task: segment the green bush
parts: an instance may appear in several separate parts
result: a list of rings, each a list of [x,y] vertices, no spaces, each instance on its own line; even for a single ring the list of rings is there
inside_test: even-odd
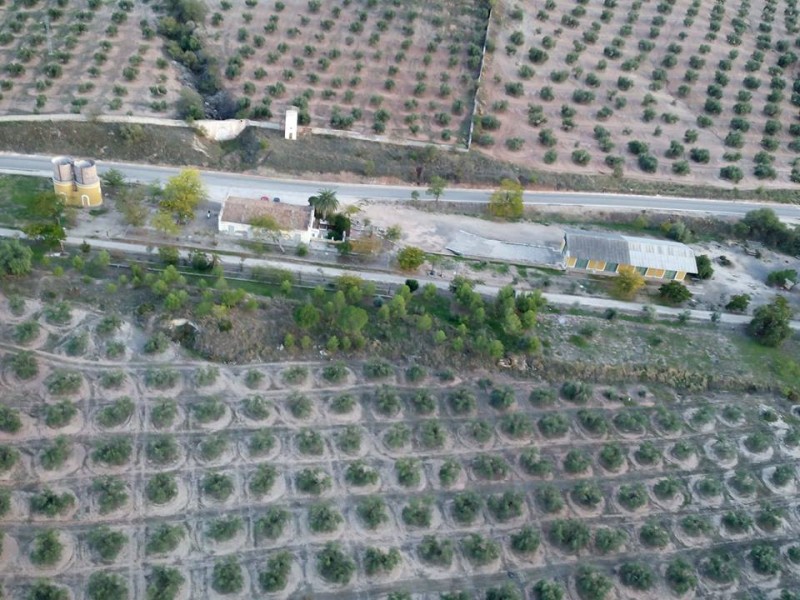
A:
[[[563,398],[571,402],[578,404],[584,404],[590,400],[592,395],[592,387],[582,382],[576,382],[568,381],[563,384],[560,390],[560,393]]]
[[[423,416],[432,414],[436,409],[436,399],[430,391],[426,390],[418,390],[410,400],[410,403],[413,410],[417,415]]]
[[[133,450],[130,437],[124,436],[117,436],[112,438],[102,439],[96,442],[92,455],[92,460],[112,466],[120,466],[129,462]]]
[[[652,442],[646,441],[640,445],[638,449],[634,452],[634,456],[637,461],[638,462],[643,465],[653,465],[659,462],[661,458],[661,452]]]
[[[423,537],[417,548],[418,555],[422,561],[434,565],[445,568],[452,564],[453,552],[452,543],[448,540],[439,541],[434,535],[428,535]]]
[[[559,519],[551,522],[548,532],[548,539],[554,544],[566,551],[573,553],[577,553],[581,550],[587,547],[591,539],[590,531],[588,527],[578,519]]]
[[[557,398],[556,392],[550,388],[538,388],[532,390],[529,395],[529,402],[535,406],[541,408],[552,406],[555,402]]]
[[[259,464],[256,468],[250,478],[249,485],[249,489],[251,493],[257,496],[262,496],[268,493],[272,488],[277,478],[277,470],[274,466],[267,464]]]
[[[71,596],[67,588],[54,585],[45,580],[36,580],[29,589],[26,597],[25,595],[26,600],[69,600]]]
[[[309,374],[307,367],[298,366],[294,366],[288,368],[282,372],[281,377],[284,382],[290,384],[303,384],[307,379]]]
[[[454,484],[460,475],[462,469],[460,463],[452,459],[448,459],[444,461],[439,470],[439,480],[442,487],[449,487]]]
[[[651,521],[644,524],[640,530],[639,538],[644,545],[650,548],[663,548],[669,543],[669,535],[666,529],[659,524],[653,521]]]
[[[645,564],[633,562],[622,563],[619,569],[619,577],[622,584],[635,589],[645,591],[651,589],[654,583],[655,576],[651,568]]]
[[[400,553],[395,547],[385,551],[377,548],[369,547],[365,550],[364,563],[365,571],[368,576],[372,576],[378,574],[387,574],[392,572],[402,561],[402,557]]]
[[[217,560],[214,565],[212,572],[212,578],[211,585],[214,590],[221,594],[231,594],[240,592],[244,586],[244,576],[240,565],[234,556],[228,556]]]
[[[646,488],[640,483],[634,484],[623,484],[619,489],[617,495],[617,499],[621,506],[632,511],[642,507],[646,505],[648,500],[648,496]]]
[[[119,426],[126,422],[133,414],[135,406],[130,397],[123,396],[109,405],[105,406],[98,411],[96,418],[99,425],[104,428],[111,428]]]
[[[428,450],[435,449],[439,449],[443,447],[447,439],[447,429],[437,420],[434,419],[425,421],[420,425],[418,435],[419,443],[421,447]]]
[[[120,370],[110,370],[112,371],[107,371],[102,374],[99,381],[101,386],[105,389],[119,389],[122,385],[127,377],[124,371]]]
[[[145,549],[147,554],[165,554],[174,551],[185,536],[186,532],[184,527],[180,525],[171,525],[166,523],[162,523],[152,528],[148,528],[147,532]]]
[[[270,403],[261,396],[251,396],[242,400],[242,412],[247,417],[254,420],[264,420],[270,415]]]
[[[19,452],[13,447],[5,445],[0,445],[0,472],[5,472],[11,470],[16,464],[19,458]]]
[[[352,485],[359,486],[373,485],[378,482],[379,476],[377,471],[362,460],[357,460],[350,463],[345,470],[345,480]]]
[[[178,485],[173,474],[161,472],[153,475],[147,482],[145,489],[145,494],[148,500],[156,504],[164,504],[170,501],[176,497],[178,492]]]
[[[66,492],[59,494],[48,488],[45,489],[33,495],[30,500],[30,508],[33,513],[42,514],[49,517],[53,517],[64,514],[77,503],[73,494]]]
[[[493,432],[491,425],[487,422],[483,420],[476,420],[466,424],[467,433],[474,441],[480,444],[485,444],[491,439]]]
[[[55,438],[52,443],[48,443],[40,455],[40,460],[43,468],[47,470],[54,470],[60,468],[64,464],[71,454],[72,446],[68,437],[59,435]]]
[[[116,574],[104,572],[94,572],[89,577],[86,589],[88,600],[127,600],[129,594],[127,585],[123,577]]]
[[[177,415],[177,407],[173,401],[166,399],[161,399],[153,406],[150,412],[150,419],[153,426],[158,429],[170,427],[173,423]]]
[[[108,526],[104,525],[93,528],[88,534],[86,538],[88,546],[91,552],[104,562],[113,562],[119,554],[129,539],[124,533],[110,529]]]
[[[472,564],[478,566],[485,565],[499,558],[500,554],[500,545],[492,540],[484,537],[476,533],[472,533],[463,540],[462,545],[463,550],[466,557]]]
[[[602,490],[595,484],[588,481],[581,481],[576,484],[570,492],[570,496],[575,503],[589,509],[594,508],[602,502],[603,498]]]
[[[459,523],[464,524],[470,524],[476,519],[479,514],[483,504],[481,497],[474,492],[470,491],[458,492],[454,497],[451,510],[453,518]]]
[[[58,534],[55,530],[50,529],[36,534],[33,540],[29,557],[32,563],[36,566],[51,566],[56,564],[60,560],[63,553],[63,546],[59,539]]]
[[[610,471],[616,471],[620,469],[625,462],[625,453],[621,445],[615,442],[604,444],[598,456],[601,466]]]
[[[627,536],[624,530],[612,528],[599,528],[595,531],[594,540],[594,546],[598,553],[602,555],[613,553],[618,551],[627,540]]]
[[[286,587],[291,569],[292,555],[286,551],[281,551],[267,558],[265,570],[258,572],[258,579],[261,590],[268,593],[281,591]]]
[[[562,510],[565,503],[561,491],[556,487],[550,484],[546,484],[538,487],[536,494],[536,500],[540,507],[547,513],[553,514]]]
[[[795,468],[791,465],[786,464],[777,466],[770,477],[770,482],[779,488],[787,485],[795,479]]]
[[[418,486],[421,480],[421,471],[419,461],[413,458],[400,458],[395,463],[395,470],[398,481],[403,487],[414,487]]]
[[[432,499],[425,497],[411,499],[407,505],[402,510],[401,514],[404,524],[414,527],[430,527],[432,515]]]
[[[543,436],[548,439],[551,439],[564,436],[569,430],[569,426],[570,424],[566,417],[557,413],[551,413],[541,417],[538,422],[538,427]]]
[[[234,483],[230,476],[219,472],[212,472],[205,475],[202,480],[201,485],[202,492],[215,500],[220,502],[224,501],[233,493],[234,487]]]
[[[510,468],[508,464],[501,456],[484,454],[480,454],[473,459],[472,464],[473,470],[477,476],[483,479],[497,481],[506,478]]]
[[[211,521],[206,530],[206,535],[211,539],[217,542],[227,541],[232,539],[243,529],[243,521],[239,516],[225,516]]]
[[[461,388],[449,394],[448,398],[448,402],[454,414],[459,415],[466,415],[472,413],[476,407],[476,402],[475,395],[469,390],[465,388]]]
[[[26,321],[15,326],[13,338],[19,344],[27,344],[37,338],[41,329],[39,323],[36,321]]]
[[[707,536],[713,532],[713,527],[706,517],[698,515],[688,515],[681,520],[680,525],[683,531],[688,535],[693,537],[697,537],[702,535]]]
[[[490,405],[497,410],[502,411],[507,410],[513,406],[516,400],[514,390],[509,385],[501,388],[496,388],[492,390],[489,401]]]
[[[147,578],[146,596],[147,600],[174,600],[186,580],[181,573],[176,569],[172,567],[162,566],[154,566],[150,574]]]
[[[537,477],[545,477],[551,473],[553,469],[552,462],[545,458],[540,457],[538,451],[535,447],[529,447],[521,452],[519,462],[522,469],[526,474]]]
[[[309,527],[312,532],[319,533],[327,533],[335,531],[343,521],[342,514],[331,505],[326,503],[317,503],[310,506],[308,510],[308,517]]]
[[[779,572],[781,568],[780,562],[778,554],[773,547],[765,543],[761,543],[754,546],[749,553],[748,556],[755,572],[759,574],[772,576]]]
[[[349,394],[343,394],[331,400],[330,406],[332,411],[336,414],[349,414],[355,406],[356,402],[355,398]]]
[[[344,363],[340,362],[335,362],[335,363],[325,366],[322,371],[322,378],[331,383],[340,383],[346,379],[348,371]]]
[[[10,360],[10,366],[12,371],[16,377],[22,380],[28,380],[36,376],[39,372],[38,361],[33,353],[28,351],[23,351],[14,355]]]
[[[391,365],[382,359],[371,359],[364,364],[363,368],[363,372],[366,378],[374,380],[377,379],[384,379],[395,373]]]
[[[390,417],[396,416],[400,412],[402,405],[399,394],[392,388],[386,385],[383,385],[376,389],[374,398],[375,408],[378,413],[383,416]]]
[[[554,581],[540,580],[532,587],[533,596],[534,600],[563,600],[564,594],[563,588],[557,583]]]
[[[683,595],[696,587],[698,582],[694,568],[685,560],[679,557],[673,560],[668,564],[665,575],[666,582],[673,592],[679,595]]]
[[[566,472],[572,474],[578,474],[586,472],[591,465],[591,458],[581,450],[573,449],[568,452],[564,459],[563,465]]]
[[[511,534],[510,539],[510,546],[513,551],[523,554],[530,554],[535,552],[539,547],[541,540],[541,536],[539,531],[530,526],[526,526],[516,532]]]
[[[322,435],[317,431],[310,429],[302,429],[296,436],[298,449],[301,454],[308,455],[319,456],[323,454],[325,449],[325,444]]]
[[[207,424],[221,419],[225,413],[225,406],[219,399],[212,397],[208,397],[195,401],[191,406],[191,412],[200,424]]]
[[[328,490],[332,485],[332,480],[329,474],[319,468],[307,468],[298,472],[295,479],[297,489],[301,492],[315,495],[319,495]]]
[[[145,372],[144,379],[146,385],[151,388],[161,390],[169,389],[175,387],[179,381],[180,375],[178,371],[170,368],[161,368],[159,369],[149,369]]]
[[[121,479],[110,476],[102,476],[94,479],[91,486],[90,490],[96,497],[101,514],[106,514],[115,510],[123,506],[128,501],[128,493],[125,484]]]
[[[354,560],[344,553],[339,544],[334,542],[328,542],[322,550],[317,553],[316,558],[317,569],[324,580],[334,583],[342,585],[348,584],[356,568],[356,565]]]
[[[499,521],[506,521],[520,516],[525,505],[525,496],[520,492],[512,490],[507,490],[501,494],[489,497],[486,501],[486,506],[493,517]]]
[[[265,538],[274,540],[280,537],[290,517],[289,513],[284,509],[279,507],[271,506],[265,511],[264,515],[255,519],[253,528],[254,536],[257,541]]]
[[[583,428],[592,435],[605,435],[608,430],[608,423],[604,415],[601,412],[582,409],[577,412],[578,421]]]
[[[22,426],[22,422],[19,415],[19,411],[0,403],[0,431],[13,434],[18,432]]]
[[[204,461],[209,462],[213,461],[220,457],[224,451],[228,448],[228,442],[225,436],[222,434],[217,433],[208,436],[200,442],[198,449],[199,458]]]
[[[366,496],[358,501],[356,505],[356,514],[365,525],[370,529],[375,529],[383,523],[389,520],[388,513],[383,499],[378,496]]]
[[[70,371],[62,369],[57,369],[46,378],[44,383],[50,393],[54,395],[68,395],[73,394],[80,390],[83,380],[81,374],[75,371]]]

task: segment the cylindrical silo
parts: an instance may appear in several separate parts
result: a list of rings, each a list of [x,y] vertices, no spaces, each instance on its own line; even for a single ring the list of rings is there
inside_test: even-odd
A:
[[[65,156],[57,156],[51,160],[53,168],[53,178],[55,182],[67,182],[71,184],[73,180],[73,162],[72,158]]]
[[[74,170],[75,180],[78,185],[90,185],[97,184],[99,180],[95,163],[91,160],[81,160],[74,163]]]

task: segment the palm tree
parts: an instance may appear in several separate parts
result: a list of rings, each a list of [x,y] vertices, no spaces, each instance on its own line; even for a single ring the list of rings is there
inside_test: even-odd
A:
[[[326,219],[338,211],[339,206],[339,202],[336,196],[336,191],[329,189],[318,190],[317,195],[310,197],[308,201],[311,206],[314,207],[315,215],[316,219]]]

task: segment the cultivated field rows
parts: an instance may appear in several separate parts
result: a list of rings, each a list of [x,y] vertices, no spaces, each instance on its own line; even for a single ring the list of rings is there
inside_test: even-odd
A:
[[[105,320],[73,310],[71,321],[53,325],[54,312],[41,314],[32,302],[26,314],[5,320],[1,385],[6,407],[0,441],[5,466],[0,478],[8,501],[0,525],[5,534],[0,567],[8,575],[5,588],[21,593],[38,577],[46,576],[80,594],[92,572],[119,573],[134,598],[143,596],[157,565],[175,567],[185,579],[179,597],[217,597],[212,585],[216,564],[233,556],[242,568],[242,598],[259,594],[261,577],[270,559],[286,549],[292,556],[280,597],[301,589],[318,595],[360,592],[374,598],[393,589],[427,592],[465,587],[480,589],[504,580],[507,569],[528,581],[556,577],[570,591],[577,565],[591,562],[610,576],[621,561],[645,561],[659,573],[653,594],[670,595],[662,577],[669,561],[683,555],[704,570],[711,548],[731,549],[739,575],[723,584],[703,574],[698,594],[726,593],[734,589],[792,587],[798,570],[787,556],[800,526],[794,495],[800,434],[790,423],[795,419],[766,396],[719,394],[685,397],[665,389],[592,387],[569,382],[564,385],[465,378],[442,382],[419,371],[354,364],[263,364],[244,367],[214,367],[184,360],[176,347],[150,359],[140,354],[142,341],[129,323],[98,333]],[[331,543],[356,562],[347,584],[335,584],[321,574],[318,557]],[[745,557],[755,542],[766,540],[783,566],[771,575],[756,574]],[[63,548],[58,559],[47,566],[31,562],[37,537],[53,529]],[[100,525],[126,537],[114,557],[102,561],[89,540]],[[399,549],[399,561],[385,571],[368,574],[368,548]],[[582,523],[588,537],[570,550],[552,531],[566,523]],[[45,489],[74,499],[53,513],[42,512],[39,502]],[[432,542],[451,544],[452,557],[437,563],[421,549]],[[20,349],[38,362],[36,375],[18,378]],[[105,359],[103,349],[122,339],[129,349],[117,362]],[[20,345],[20,332],[33,318],[42,324],[41,334]],[[616,543],[601,553],[596,532],[623,531]],[[67,443],[66,458],[46,469],[60,434]],[[91,331],[91,343],[83,353],[75,353],[70,338]],[[622,598],[635,593],[614,579]],[[60,410],[66,399],[75,412]]]
[[[489,152],[511,160],[545,162],[560,170],[614,173],[615,166],[638,177],[676,175],[687,182],[719,179],[722,166],[739,166],[748,185],[756,181],[788,183],[798,149],[797,42],[798,32],[795,1],[703,2],[696,0],[646,0],[591,2],[550,2],[520,11],[521,3],[502,0],[496,12],[502,24],[491,32],[497,50],[487,57],[480,97],[483,116],[496,118],[484,132],[495,140]],[[645,168],[626,146],[632,140],[644,141],[656,163],[645,161]],[[757,177],[753,170],[759,162],[771,167]],[[706,151],[690,155],[693,148]]]

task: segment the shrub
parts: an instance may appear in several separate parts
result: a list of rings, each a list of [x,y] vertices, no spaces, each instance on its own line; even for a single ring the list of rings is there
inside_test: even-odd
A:
[[[307,468],[298,472],[295,479],[296,486],[299,491],[315,495],[319,495],[330,488],[332,484],[331,477],[324,470],[317,468]]]
[[[563,415],[556,413],[549,413],[540,418],[538,422],[538,427],[544,437],[549,439],[565,436],[569,430],[569,421]]]
[[[116,574],[104,572],[94,572],[89,577],[86,589],[88,600],[126,600],[128,597],[128,588],[122,576]]]
[[[526,474],[538,477],[544,477],[548,475],[552,472],[553,466],[550,460],[540,457],[536,448],[530,447],[522,451],[520,455],[520,465]]]
[[[635,451],[634,456],[639,463],[643,465],[653,465],[659,462],[661,458],[661,452],[652,442],[646,441]]]
[[[563,600],[564,594],[563,588],[557,583],[555,581],[539,580],[533,587],[532,589],[534,600]]]
[[[335,531],[343,521],[342,514],[330,504],[320,503],[310,505],[308,512],[308,520],[310,531],[317,533],[327,533]]]
[[[88,534],[86,538],[90,551],[104,562],[110,562],[114,561],[128,540],[127,536],[121,532],[110,529],[108,526],[104,525],[93,528]]]
[[[591,538],[589,528],[579,520],[575,519],[560,519],[552,522],[548,532],[548,537],[551,542],[563,549],[572,553],[577,553],[588,545]]]
[[[530,554],[536,552],[540,544],[541,538],[539,531],[530,526],[526,526],[511,535],[510,540],[510,545],[513,551],[524,554]]]
[[[567,473],[574,474],[584,473],[591,465],[591,460],[587,454],[580,450],[574,449],[568,452],[564,459],[564,468]]]
[[[495,542],[476,533],[472,533],[462,543],[463,550],[465,555],[470,562],[478,566],[487,564],[499,558],[500,554],[500,546]]]
[[[130,459],[133,450],[130,438],[126,436],[117,436],[110,438],[104,439],[97,442],[91,456],[94,461],[106,464],[112,466],[120,466],[126,464]]]
[[[124,396],[115,401],[111,404],[104,407],[98,411],[96,419],[99,425],[104,428],[111,428],[119,426],[126,422],[132,415],[134,411],[134,404],[130,397]]]
[[[336,362],[323,368],[322,377],[327,381],[333,383],[338,383],[342,381],[347,377],[348,371],[344,363]]]
[[[127,502],[128,496],[126,486],[122,480],[111,476],[102,476],[94,479],[90,489],[92,493],[96,495],[101,514],[106,514],[121,507]]]
[[[476,406],[476,400],[474,394],[466,388],[461,388],[451,393],[448,397],[448,401],[453,412],[457,415],[463,415],[468,414],[474,411]]]
[[[347,584],[350,580],[355,570],[356,566],[352,558],[346,555],[338,544],[334,542],[328,542],[322,550],[317,553],[316,558],[317,569],[322,577],[327,581],[339,584]]]
[[[402,561],[402,557],[400,553],[396,548],[392,548],[386,551],[376,548],[370,547],[365,550],[364,561],[365,572],[369,576],[391,573]]]
[[[644,433],[647,423],[647,419],[643,413],[632,410],[626,410],[618,412],[613,421],[614,425],[623,433],[636,434]]]
[[[13,338],[18,344],[26,344],[32,341],[38,337],[40,329],[40,324],[36,321],[26,321],[15,326]]]
[[[71,596],[67,588],[57,586],[52,584],[45,580],[39,580],[34,582],[30,588],[26,597],[27,600],[69,600]]]
[[[358,486],[373,485],[380,479],[377,471],[367,465],[365,461],[361,460],[356,460],[349,464],[345,472],[345,480],[350,484]]]
[[[570,493],[571,498],[579,505],[589,509],[596,507],[603,499],[603,495],[601,490],[596,484],[586,481],[581,481],[574,486]]]
[[[276,592],[285,589],[291,569],[292,555],[286,551],[281,551],[267,558],[265,570],[259,571],[258,576],[259,584],[263,592]]]
[[[662,526],[655,522],[651,521],[644,524],[640,530],[639,538],[644,545],[651,548],[662,548],[666,546],[669,541],[669,534]]]
[[[148,528],[145,549],[147,554],[165,554],[174,551],[186,533],[184,527],[180,525],[171,525],[166,523],[162,523],[152,528]]]
[[[250,436],[248,445],[248,449],[250,456],[263,456],[269,453],[275,446],[275,436],[267,429],[261,429],[253,432]],[[225,445],[224,443],[221,448],[224,449]],[[216,438],[220,440],[225,438]]]
[[[582,382],[577,382],[567,381],[561,387],[560,392],[561,396],[567,400],[577,404],[584,404],[592,397],[592,390],[591,386]]]
[[[499,495],[490,496],[487,500],[487,507],[492,516],[499,521],[506,521],[521,515],[525,504],[524,495],[520,492],[509,490]]]
[[[694,568],[685,560],[679,557],[673,560],[668,564],[665,575],[668,586],[678,595],[683,595],[696,587],[698,582]]]
[[[30,508],[33,513],[42,514],[49,517],[53,517],[64,514],[76,504],[75,498],[71,493],[67,492],[59,494],[48,488],[46,488],[40,492],[33,495],[30,500]]]
[[[422,498],[414,498],[403,508],[401,513],[403,521],[406,525],[417,527],[430,527],[432,514],[431,504],[432,500],[426,496]]]
[[[185,579],[178,570],[172,567],[160,566],[154,566],[150,574],[147,578],[146,596],[148,600],[174,600],[183,585]]]
[[[613,586],[609,578],[603,575],[593,567],[585,566],[580,566],[576,573],[576,587],[579,597],[583,600],[604,600]]]
[[[701,573],[716,583],[729,583],[735,580],[738,574],[735,558],[730,553],[718,551],[708,557],[708,559],[701,564]]]
[[[298,449],[301,454],[318,456],[324,454],[325,445],[322,435],[317,431],[310,429],[302,429],[296,436]]]
[[[411,406],[415,413],[419,415],[430,415],[436,410],[436,400],[429,390],[420,390],[414,394],[410,401]]]
[[[298,366],[294,366],[288,368],[281,373],[282,380],[286,383],[294,385],[304,383],[308,377],[308,370],[306,367]]]
[[[421,478],[421,471],[419,461],[413,458],[400,458],[395,463],[395,471],[400,485],[407,487],[415,487],[419,485]]]
[[[83,382],[83,379],[80,373],[73,371],[69,371],[61,369],[57,369],[46,378],[44,383],[50,393],[54,395],[68,395],[76,393],[80,388]]]
[[[620,488],[617,494],[617,501],[625,508],[632,511],[647,505],[648,496],[644,485],[640,483],[634,484],[623,484]]]
[[[259,517],[255,520],[253,529],[255,538],[259,540],[263,538],[276,539],[280,537],[289,518],[289,513],[282,508],[272,506],[267,509],[263,516]]]
[[[780,561],[777,553],[773,547],[764,543],[755,545],[748,554],[753,568],[756,573],[763,575],[774,575],[780,571]]]
[[[375,391],[375,406],[378,413],[384,416],[390,417],[395,416],[399,413],[402,406],[399,396],[395,390],[385,385],[383,385]]]
[[[417,548],[420,559],[424,562],[442,567],[447,567],[452,563],[453,553],[452,543],[448,540],[439,541],[433,535],[428,535],[423,537]]]
[[[619,529],[611,528],[600,528],[595,531],[594,542],[595,549],[602,555],[617,552],[627,539],[625,532]]]
[[[389,363],[380,359],[373,359],[366,362],[363,367],[364,376],[370,379],[385,379],[394,373],[393,369]]]
[[[368,496],[359,500],[356,505],[356,514],[369,529],[375,529],[388,520],[388,513],[383,499],[378,496]]]
[[[508,464],[502,457],[493,455],[479,454],[472,462],[472,467],[477,476],[483,479],[492,480],[499,480],[505,478],[508,474],[509,468]]]
[[[156,504],[164,504],[170,501],[177,496],[178,490],[178,486],[173,474],[161,472],[153,475],[147,482],[145,489],[145,494],[148,500]]]
[[[237,593],[241,591],[244,585],[244,576],[240,565],[234,556],[229,556],[217,560],[214,565],[212,572],[212,578],[211,585],[214,590],[221,594],[228,594]]]
[[[387,446],[392,449],[400,448],[404,446],[409,442],[410,436],[410,430],[405,423],[396,423],[388,429],[384,437],[384,441]]]
[[[190,407],[193,415],[200,424],[206,424],[221,419],[225,413],[225,405],[215,397],[207,397],[194,402]]]
[[[355,406],[356,402],[354,397],[349,394],[343,394],[331,400],[330,407],[335,414],[347,414],[351,412]]]
[[[11,358],[10,363],[11,368],[15,376],[22,380],[28,380],[36,376],[39,373],[38,362],[33,352],[23,351],[16,354]]]
[[[654,585],[654,573],[649,567],[641,563],[634,563],[624,563],[619,570],[619,578],[623,585],[634,588],[638,590],[648,590]]]
[[[451,510],[454,519],[458,522],[464,524],[469,524],[473,522],[480,512],[483,503],[480,497],[474,492],[468,491],[458,493],[454,496]]]
[[[268,493],[272,488],[277,478],[277,470],[274,466],[267,464],[259,464],[249,480],[249,489],[251,493],[257,496],[262,496]]]
[[[612,442],[604,445],[599,454],[599,462],[604,468],[610,471],[616,471],[625,463],[625,454],[623,449],[617,442]]]
[[[161,390],[173,388],[178,382],[180,376],[178,371],[168,368],[163,368],[159,369],[148,369],[145,373],[144,379],[147,386],[151,388]]]
[[[57,436],[52,443],[49,443],[42,452],[40,458],[42,467],[47,470],[54,470],[60,468],[69,457],[71,453],[72,447],[70,440],[65,436]]]
[[[55,530],[50,529],[36,534],[33,540],[31,550],[29,557],[32,563],[37,566],[51,566],[56,564],[61,558],[63,551],[63,546],[59,539],[58,534]]]

